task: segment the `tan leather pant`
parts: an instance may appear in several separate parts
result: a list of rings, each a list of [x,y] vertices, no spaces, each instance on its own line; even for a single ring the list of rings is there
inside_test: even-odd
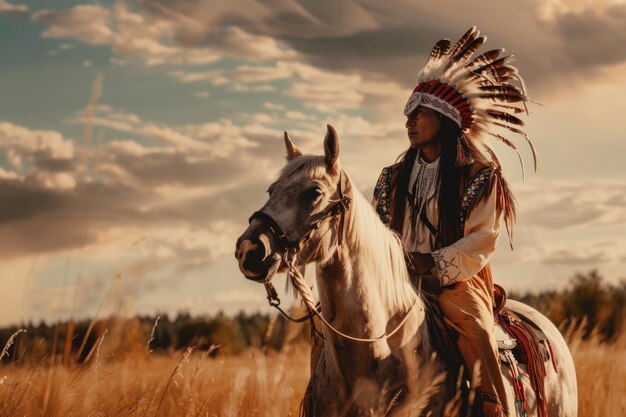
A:
[[[487,266],[470,280],[460,282],[444,288],[438,299],[439,305],[447,325],[455,330],[458,334],[458,344],[466,366],[471,373],[478,362],[480,377],[480,383],[477,389],[477,393],[483,401],[483,415],[488,417],[508,414],[506,394],[500,369],[497,345],[493,332],[494,325],[493,306],[493,284],[490,267]]]

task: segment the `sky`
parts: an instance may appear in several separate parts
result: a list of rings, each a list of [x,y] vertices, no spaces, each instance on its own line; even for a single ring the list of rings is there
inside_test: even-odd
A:
[[[528,173],[523,180],[515,153],[495,145],[519,205],[512,252],[504,234],[492,259],[495,280],[512,292],[565,288],[574,273],[597,269],[609,283],[626,278],[626,151],[624,113],[626,101],[626,1],[611,0],[504,0],[429,2],[407,1],[253,0],[36,1],[0,0],[0,294],[0,325],[116,313],[141,314],[188,312],[195,314],[266,310],[263,286],[244,280],[233,257],[235,241],[246,227],[248,216],[266,201],[265,191],[284,163],[283,130],[307,153],[321,153],[327,122],[340,133],[342,164],[361,192],[370,196],[381,169],[391,164],[408,145],[402,110],[433,43],[446,36],[454,41],[475,24],[488,39],[484,48],[503,47],[512,52],[534,102],[525,123],[543,163],[534,173],[529,150],[520,142]]]

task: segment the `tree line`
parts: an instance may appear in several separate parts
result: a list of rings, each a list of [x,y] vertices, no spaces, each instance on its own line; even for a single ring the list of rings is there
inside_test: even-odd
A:
[[[18,334],[13,345],[7,351],[12,361],[34,361],[49,357],[58,357],[65,361],[80,362],[88,360],[98,346],[99,341],[106,337],[107,352],[110,356],[120,352],[130,353],[165,352],[193,346],[199,350],[210,350],[212,354],[237,354],[252,346],[267,349],[279,350],[287,343],[310,340],[311,329],[308,324],[296,325],[289,323],[281,316],[257,313],[247,315],[242,312],[235,316],[228,316],[222,313],[205,317],[194,317],[184,312],[173,319],[165,315],[151,317],[119,318],[113,317],[97,321],[87,320],[50,324],[42,323],[23,326],[26,332]],[[509,298],[520,300],[536,308],[557,324],[576,326],[582,330],[584,337],[589,337],[596,332],[603,341],[611,342],[624,332],[624,307],[626,300],[626,279],[617,284],[607,284],[596,270],[585,273],[578,273],[570,279],[569,285],[562,289],[522,294],[510,293]],[[0,330],[0,347],[6,346],[8,340],[20,327],[12,326]]]

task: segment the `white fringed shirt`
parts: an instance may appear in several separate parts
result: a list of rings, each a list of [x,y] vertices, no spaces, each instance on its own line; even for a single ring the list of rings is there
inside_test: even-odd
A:
[[[490,187],[490,193],[479,201],[471,211],[465,223],[464,234],[460,240],[448,246],[435,250],[432,233],[418,215],[415,227],[412,226],[411,215],[412,208],[407,201],[406,205],[402,241],[407,251],[426,253],[431,253],[435,263],[436,275],[442,286],[452,285],[457,282],[470,279],[486,266],[495,250],[499,235],[501,212],[496,206],[497,187]],[[417,210],[426,210],[426,214],[431,224],[437,227],[438,223],[438,189],[435,184],[439,162],[439,158],[432,162],[425,162],[418,154],[409,181],[409,196],[414,199],[414,205]]]

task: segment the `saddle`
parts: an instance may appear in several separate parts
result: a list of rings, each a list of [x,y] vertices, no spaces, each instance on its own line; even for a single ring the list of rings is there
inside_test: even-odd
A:
[[[553,368],[557,371],[556,364],[550,342],[545,333],[528,318],[505,307],[506,293],[502,287],[495,285],[494,300],[495,336],[499,352],[500,359],[508,368],[513,381],[518,411],[523,415],[526,409],[526,398],[522,381],[522,371],[517,365],[524,364],[533,388],[536,394],[539,416],[547,416],[547,406],[544,391],[544,380],[546,373],[545,363],[551,360]],[[446,363],[449,370],[463,370],[463,362],[462,355],[458,347],[454,330],[447,327],[440,311],[434,294],[424,293],[427,304],[427,319],[430,335],[436,350],[440,356]],[[453,392],[458,388],[456,382],[460,379],[459,371],[449,373],[447,381]],[[461,384],[462,396],[466,397],[469,393],[466,384]],[[464,370],[464,380],[469,380],[469,374]]]

